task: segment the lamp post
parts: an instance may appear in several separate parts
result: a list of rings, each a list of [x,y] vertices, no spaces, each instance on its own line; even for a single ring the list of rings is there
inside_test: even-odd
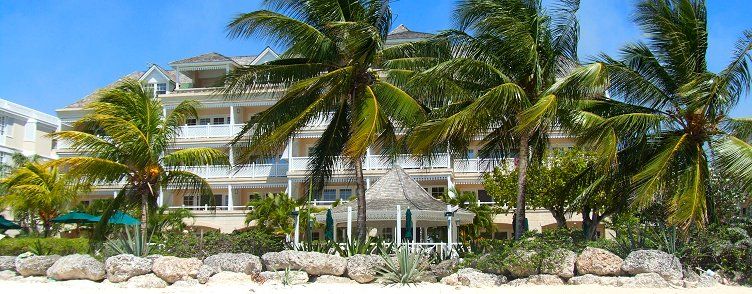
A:
[[[447,245],[448,249],[451,249],[452,243],[452,220],[454,213],[454,212],[451,207],[451,205],[447,205],[446,208],[445,216],[447,219]]]
[[[299,242],[299,212],[297,207],[292,213],[291,211],[291,215],[294,219],[295,224],[294,231],[294,249],[297,250]]]

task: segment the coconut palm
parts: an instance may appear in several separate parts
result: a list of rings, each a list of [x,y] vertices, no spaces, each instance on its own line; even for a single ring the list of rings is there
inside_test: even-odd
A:
[[[115,87],[101,91],[95,101],[86,106],[87,113],[73,124],[74,130],[54,133],[53,138],[70,142],[71,148],[81,155],[54,160],[51,165],[65,167],[69,176],[79,177],[89,183],[103,185],[116,185],[123,186],[103,217],[103,224],[120,205],[129,202],[141,203],[141,235],[146,236],[148,208],[155,206],[161,189],[168,187],[179,189],[186,193],[197,193],[202,197],[211,198],[212,192],[208,182],[195,174],[179,168],[185,166],[195,166],[228,164],[227,156],[221,151],[211,148],[188,148],[170,152],[169,148],[179,134],[180,128],[188,117],[196,117],[196,102],[187,100],[180,103],[168,115],[164,115],[162,101],[153,98],[149,91],[145,91],[141,84],[134,80],[125,80]]]
[[[717,74],[708,70],[706,57],[708,40],[706,1],[698,0],[643,0],[638,3],[634,20],[645,33],[646,40],[625,45],[618,56],[601,55],[593,63],[578,69],[556,86],[556,99],[533,106],[537,113],[558,112],[557,105],[580,103],[582,111],[577,114],[581,126],[580,141],[594,148],[602,157],[601,173],[627,181],[629,189],[621,191],[629,194],[637,208],[644,208],[658,201],[669,204],[669,223],[685,227],[702,226],[711,218],[713,199],[708,198],[711,171],[732,178],[747,191],[752,191],[752,146],[749,141],[752,134],[752,118],[735,119],[729,115],[750,87],[750,64],[752,45],[752,31],[745,31],[739,40],[728,65]],[[597,97],[606,90],[613,98]],[[582,102],[581,97],[594,97]],[[537,116],[533,112],[531,121]]]
[[[279,154],[290,139],[306,125],[319,119],[327,119],[325,130],[313,148],[309,179],[314,182],[314,191],[320,191],[330,176],[337,162],[342,161],[354,170],[358,208],[358,237],[362,242],[366,237],[366,222],[365,183],[362,164],[369,147],[390,147],[396,142],[395,129],[412,125],[424,118],[424,108],[409,95],[384,79],[377,69],[384,54],[385,42],[392,19],[389,1],[381,0],[346,1],[316,0],[268,0],[264,3],[269,10],[261,10],[239,15],[228,24],[229,35],[234,38],[260,36],[276,45],[289,48],[279,59],[262,65],[240,67],[230,73],[225,81],[225,93],[243,93],[284,88],[276,104],[252,117],[232,144],[247,150],[238,156],[240,162],[249,162],[257,157]]]
[[[487,157],[502,158],[517,152],[519,173],[517,182],[516,237],[520,237],[524,230],[526,177],[529,160],[540,157],[547,144],[547,134],[554,127],[553,123],[542,124],[535,128],[517,129],[521,114],[530,106],[540,101],[550,101],[548,90],[555,82],[577,63],[578,22],[575,16],[580,1],[560,1],[549,13],[538,0],[464,0],[459,2],[453,14],[458,29],[444,32],[434,40],[403,46],[404,58],[392,58],[387,66],[410,71],[397,73],[408,78],[407,89],[411,92],[425,93],[426,97],[444,97],[446,101],[443,108],[434,112],[435,118],[415,129],[407,143],[416,154],[429,154],[448,145],[453,153],[464,157],[471,141],[483,136],[482,156]]]
[[[51,168],[36,162],[29,162],[17,168],[6,178],[1,181],[2,185],[6,188],[7,193],[0,197],[0,205],[9,207],[18,212],[28,212],[36,215],[42,224],[45,237],[49,236],[52,226],[51,220],[56,217],[61,211],[65,211],[73,205],[77,199],[79,194],[88,190],[88,186],[77,179],[60,173],[57,168]]]

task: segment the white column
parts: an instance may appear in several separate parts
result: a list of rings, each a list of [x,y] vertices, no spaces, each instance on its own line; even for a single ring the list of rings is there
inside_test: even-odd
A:
[[[24,141],[31,142],[35,142],[36,140],[37,123],[38,123],[37,119],[33,118],[28,118],[26,123],[24,127]]]
[[[175,68],[176,74],[176,90],[179,89],[180,89],[180,79],[181,73],[180,75],[179,67],[177,67]]]
[[[399,246],[401,242],[401,206],[397,204],[396,226],[395,243]]]
[[[366,178],[366,190],[370,189],[370,185],[371,183],[370,178]]]
[[[118,193],[117,189],[116,191],[113,191],[113,198],[116,198]]]
[[[348,242],[349,244],[352,240],[352,208],[353,207],[349,206],[347,208],[347,234]]]
[[[299,214],[300,212],[298,208],[295,209],[296,212],[294,236],[294,242],[295,248],[294,248],[296,251],[299,243],[299,228],[300,222],[299,224],[300,218]]]
[[[163,118],[166,118],[167,116],[167,109],[164,105],[163,107],[163,111],[162,112]]]
[[[288,197],[292,197],[292,180],[288,179],[287,182],[287,186],[285,192],[288,196]]]
[[[447,217],[447,243],[448,247],[450,247],[452,242],[452,216],[450,215],[448,216]],[[447,205],[446,207],[446,211],[448,212],[452,212],[451,205]]]
[[[228,185],[227,189],[228,197],[228,201],[227,206],[228,204],[228,210],[232,211],[233,209],[234,211],[233,205],[234,207],[234,196],[233,189],[232,185]]]
[[[337,223],[335,223],[337,222],[333,223],[333,228],[332,228],[333,230],[332,241],[336,243],[337,241]]]
[[[413,217],[412,224],[412,239],[414,243],[418,243],[418,238],[416,232],[417,234],[417,221],[415,217]]]
[[[455,195],[455,187],[450,175],[448,176],[447,177],[447,191],[448,195],[452,198],[456,197],[458,195]]]
[[[370,163],[371,165],[371,148],[370,145],[367,149],[366,160],[365,158],[366,164],[366,170],[370,170],[371,168]]]
[[[230,119],[229,123],[231,127],[231,132],[235,123],[235,115],[234,106],[232,105],[230,105]]]
[[[159,194],[157,198],[157,203],[160,207],[164,205],[164,191],[163,187],[160,187],[159,190]]]
[[[235,164],[234,152],[234,148],[231,146],[230,145],[228,154],[229,160],[230,165],[234,166]]]

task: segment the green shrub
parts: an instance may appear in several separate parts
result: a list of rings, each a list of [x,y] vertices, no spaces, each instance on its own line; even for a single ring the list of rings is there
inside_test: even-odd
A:
[[[33,251],[49,254],[67,255],[79,253],[82,254],[88,253],[89,249],[89,240],[84,238],[66,239],[68,238],[40,238],[25,237],[21,238],[5,238],[0,241],[0,255],[6,255],[11,256]]]
[[[181,233],[173,232],[163,234],[159,239],[155,240],[155,246],[150,247],[150,253],[155,254],[168,255],[182,257],[194,257],[202,259],[208,256],[220,253],[248,253],[260,256],[267,252],[275,252],[284,250],[284,236],[277,235],[262,229],[253,228],[243,232],[230,234],[224,234],[217,232],[209,232],[202,235],[198,235],[193,233]]]
[[[380,254],[384,262],[384,266],[378,266],[378,272],[385,282],[392,284],[408,285],[418,283],[428,268],[428,261],[423,253],[420,249],[412,251],[410,247],[406,245],[401,245],[396,253],[396,261],[387,251],[382,251]]]

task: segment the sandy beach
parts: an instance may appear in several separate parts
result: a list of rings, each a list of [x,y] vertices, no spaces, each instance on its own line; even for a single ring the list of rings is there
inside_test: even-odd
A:
[[[591,294],[596,293],[625,294],[678,293],[686,294],[715,293],[733,294],[740,293],[752,293],[752,288],[721,286],[710,288],[687,289],[677,288],[652,289],[648,288],[622,288],[584,285],[515,287],[507,286],[488,288],[478,288],[456,287],[439,284],[424,284],[412,286],[388,286],[373,284],[311,284],[291,286],[247,284],[224,285],[212,286],[202,285],[187,287],[178,287],[172,286],[160,289],[146,289],[120,288],[106,283],[104,284],[86,281],[44,282],[14,281],[0,281],[0,287],[2,293],[44,293],[67,294],[100,294],[104,292],[109,294],[128,293],[218,293],[222,294],[241,293],[263,293],[350,294],[354,293],[361,294],[403,294],[429,293],[433,294],[476,293],[480,294],[500,293],[511,294],[534,293]]]

